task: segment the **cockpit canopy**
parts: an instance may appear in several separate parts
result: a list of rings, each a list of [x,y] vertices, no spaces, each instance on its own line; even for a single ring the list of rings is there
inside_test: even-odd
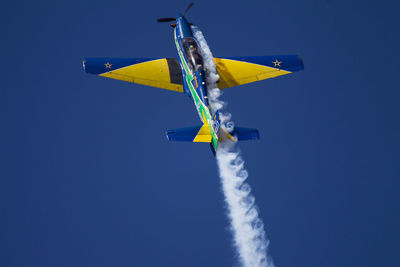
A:
[[[193,37],[184,37],[186,38],[182,38],[182,43],[183,49],[187,57],[189,63],[192,69],[196,71],[202,69],[203,67],[203,60],[201,52],[199,47],[197,43]]]

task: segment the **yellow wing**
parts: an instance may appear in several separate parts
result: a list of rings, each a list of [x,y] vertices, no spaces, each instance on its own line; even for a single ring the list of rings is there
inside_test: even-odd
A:
[[[88,58],[84,60],[84,67],[86,72],[109,78],[145,85],[179,92],[183,92],[182,75],[178,60],[173,58],[152,59],[142,58],[132,58],[128,59],[120,58]]]
[[[304,69],[303,61],[296,55],[286,55],[284,56],[271,56],[249,57],[219,58],[214,58],[214,62],[216,63],[217,71],[220,77],[218,84],[218,88],[223,89],[249,83],[271,78],[287,74]]]

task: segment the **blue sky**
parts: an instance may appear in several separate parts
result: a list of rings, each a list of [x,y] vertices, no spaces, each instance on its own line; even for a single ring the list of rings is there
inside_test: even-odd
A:
[[[0,102],[1,139],[0,144],[0,266],[234,266],[237,261],[233,250],[215,161],[207,145],[167,142],[165,130],[200,124],[190,99],[174,92],[87,75],[82,71],[81,59],[90,56],[129,57],[175,57],[172,30],[168,25],[155,23],[157,17],[174,16],[186,9],[187,1],[34,1],[5,2],[0,10],[1,48],[2,52]],[[243,56],[285,54],[300,54],[304,60],[305,70],[296,74],[225,90],[223,96],[237,126],[259,128],[262,140],[240,144],[249,174],[249,179],[271,243],[270,252],[277,266],[398,266],[400,230],[400,163],[399,87],[400,57],[397,50],[400,46],[398,14],[399,4],[395,1],[283,1],[198,1],[187,18],[201,28],[215,56]]]

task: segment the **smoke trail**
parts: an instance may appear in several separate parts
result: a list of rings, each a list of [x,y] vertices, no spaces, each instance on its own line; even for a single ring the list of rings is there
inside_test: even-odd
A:
[[[267,254],[269,242],[266,238],[263,223],[259,217],[254,196],[251,195],[251,187],[244,181],[248,178],[248,174],[244,167],[244,162],[235,143],[227,141],[219,144],[216,155],[222,187],[226,202],[234,240],[234,244],[237,250],[239,258],[243,266],[248,267],[274,267],[272,260]],[[221,93],[216,84],[219,78],[213,58],[213,56],[202,33],[198,28],[193,26],[192,28],[194,35],[198,42],[203,55],[207,81],[209,101],[212,111],[223,109],[227,104],[219,99]],[[220,113],[222,127],[231,132],[234,128],[230,113]]]

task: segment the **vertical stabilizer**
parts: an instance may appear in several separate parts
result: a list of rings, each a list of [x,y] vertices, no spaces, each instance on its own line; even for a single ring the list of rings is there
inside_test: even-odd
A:
[[[203,113],[203,124],[198,133],[193,141],[194,142],[208,142],[208,143],[212,141],[212,136],[210,126],[207,121]]]

